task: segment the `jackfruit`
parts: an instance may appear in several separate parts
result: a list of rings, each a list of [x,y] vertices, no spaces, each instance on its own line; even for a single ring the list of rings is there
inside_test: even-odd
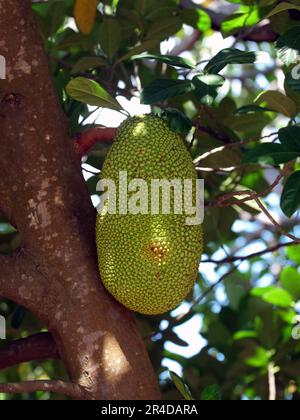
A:
[[[146,181],[146,186],[150,188],[152,180],[180,180],[191,179],[194,184],[197,178],[191,157],[180,136],[171,131],[165,121],[159,117],[150,114],[138,117],[130,117],[118,128],[116,137],[104,163],[101,175],[101,180],[108,179],[114,181],[116,188],[116,215],[108,211],[110,196],[105,202],[97,217],[96,235],[100,275],[105,288],[124,306],[139,313],[151,315],[164,313],[176,307],[192,289],[196,279],[203,246],[202,229],[201,224],[191,225],[186,224],[187,213],[175,214],[174,207],[178,198],[172,188],[170,193],[171,209],[170,214],[164,214],[160,205],[157,214],[151,214],[151,193],[148,194],[148,215],[138,198],[135,205],[140,212],[121,214],[120,197],[120,174],[126,171],[128,184],[135,179]],[[135,199],[134,192],[129,192],[126,204]],[[193,185],[193,202],[195,205],[195,190]]]

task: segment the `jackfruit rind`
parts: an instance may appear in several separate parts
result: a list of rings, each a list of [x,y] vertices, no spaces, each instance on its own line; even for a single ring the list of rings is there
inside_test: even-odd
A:
[[[96,230],[99,269],[103,284],[118,301],[131,310],[145,314],[160,314],[175,308],[187,295],[193,287],[197,274],[202,251],[202,225],[186,225],[186,214],[136,214],[108,214],[105,208],[98,214]],[[101,178],[114,180],[118,189],[120,171],[127,171],[128,181],[139,178],[146,180],[150,188],[151,179],[189,179],[196,180],[197,177],[191,157],[180,136],[171,131],[163,119],[152,115],[128,118],[119,128],[113,145],[104,163]],[[174,196],[171,196],[171,209],[174,202]],[[149,209],[151,206],[149,193]]]

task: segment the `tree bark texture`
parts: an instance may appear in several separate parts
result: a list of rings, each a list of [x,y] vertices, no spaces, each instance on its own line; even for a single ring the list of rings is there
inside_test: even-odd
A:
[[[88,191],[82,176],[80,162],[73,149],[68,134],[68,125],[57,98],[48,68],[48,63],[33,17],[30,0],[0,0],[0,52],[7,60],[7,80],[0,80],[0,208],[17,228],[22,238],[22,249],[12,256],[0,256],[0,296],[10,299],[26,307],[44,322],[56,341],[60,355],[67,368],[72,382],[88,388],[94,399],[158,399],[160,395],[157,382],[144,345],[132,314],[116,302],[104,289],[99,278],[95,245],[95,211],[91,203]]]

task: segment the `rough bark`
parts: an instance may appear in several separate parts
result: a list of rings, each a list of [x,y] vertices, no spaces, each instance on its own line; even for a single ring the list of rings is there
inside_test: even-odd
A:
[[[1,257],[5,265],[4,271],[1,260],[0,295],[21,303],[38,316],[46,325],[54,336],[61,356],[67,368],[72,382],[88,388],[95,399],[159,399],[158,385],[142,340],[132,314],[112,299],[101,285],[97,268],[94,234],[95,215],[86,186],[82,177],[80,163],[69,140],[67,123],[59,105],[49,74],[47,60],[33,19],[30,0],[0,0],[0,54],[5,56],[7,63],[7,79],[0,82],[0,152],[1,156],[0,197],[1,206],[19,230],[23,245],[21,253],[17,258],[18,264],[10,263],[9,258]]]

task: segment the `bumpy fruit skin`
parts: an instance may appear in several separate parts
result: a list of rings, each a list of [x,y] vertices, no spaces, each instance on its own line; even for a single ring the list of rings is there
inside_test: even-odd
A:
[[[186,225],[186,214],[141,214],[133,215],[107,214],[103,211],[97,217],[96,234],[100,275],[105,287],[118,301],[131,310],[147,315],[164,313],[176,307],[190,292],[196,279],[202,251],[202,225]],[[118,189],[119,171],[128,171],[128,183],[133,179],[140,178],[146,180],[150,187],[151,179],[196,179],[196,173],[189,153],[180,137],[169,129],[166,123],[158,117],[150,115],[128,118],[118,129],[116,138],[103,166],[101,178],[115,180]],[[175,200],[172,196],[171,203]]]

